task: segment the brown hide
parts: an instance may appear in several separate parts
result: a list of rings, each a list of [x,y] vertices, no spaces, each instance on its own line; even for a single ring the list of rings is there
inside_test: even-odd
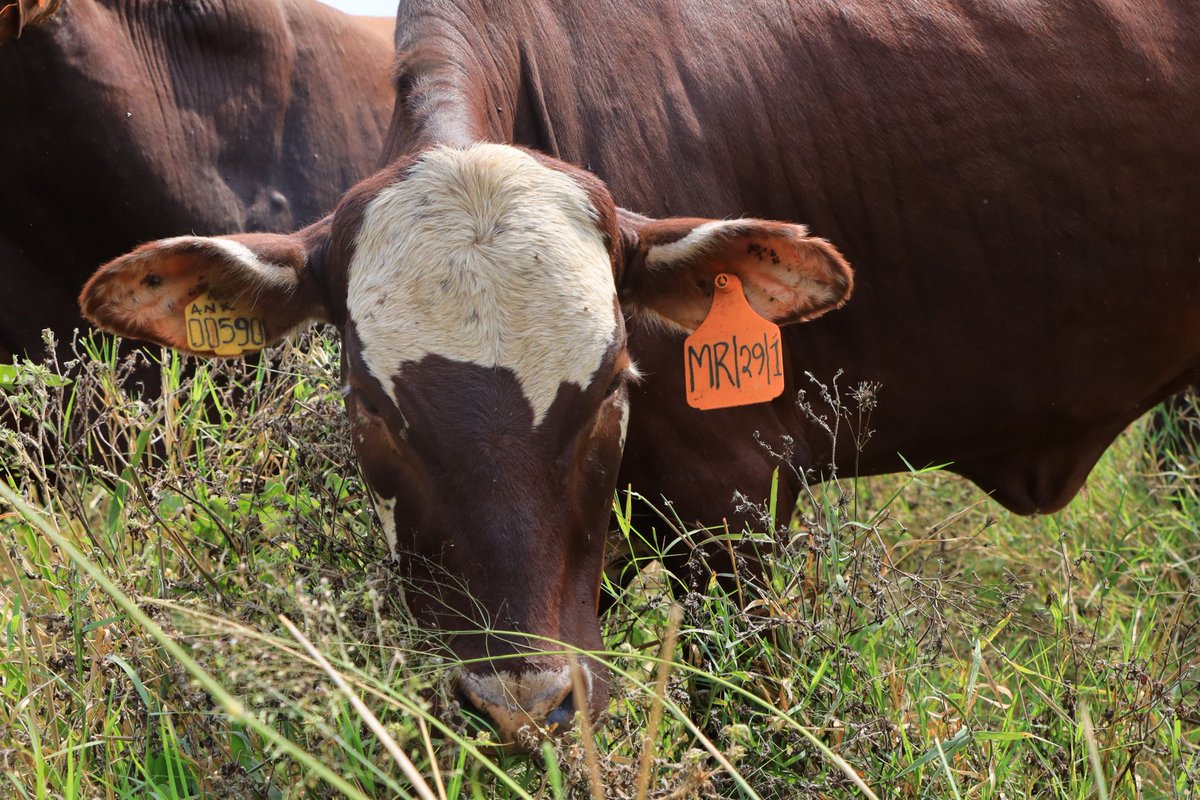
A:
[[[61,341],[83,324],[74,300],[81,286],[97,265],[148,240],[184,232],[207,233],[294,229],[332,208],[341,193],[375,166],[390,107],[391,39],[314,0],[230,0],[224,3],[74,0],[0,49],[0,147],[4,189],[0,193],[0,281],[10,291],[0,291],[0,351],[39,353],[42,328],[53,328]]]
[[[795,435],[794,467],[827,469],[835,453],[828,436],[795,409],[795,390],[817,394],[805,371],[828,383],[840,368],[842,393],[863,381],[882,384],[867,446],[855,454],[850,425],[842,425],[837,452],[840,470],[868,474],[949,462],[1006,506],[1020,512],[1053,511],[1071,499],[1102,450],[1132,419],[1196,377],[1200,364],[1200,227],[1194,223],[1200,196],[1200,49],[1200,6],[1185,0],[998,4],[976,0],[895,3],[888,0],[743,3],[734,15],[701,2],[482,2],[432,0],[402,3],[398,19],[401,66],[388,154],[395,156],[432,141],[514,140],[584,166],[607,181],[618,204],[652,215],[752,216],[802,221],[841,248],[858,273],[855,298],[842,313],[785,331],[793,389],[769,405],[700,413],[684,405],[680,336],[658,329],[631,329],[631,347],[649,377],[636,391],[622,478],[649,496],[668,495],[685,517],[713,524],[728,514],[734,489],[762,496],[775,463],[755,441],[756,432],[778,450],[783,435]],[[794,500],[794,479],[781,502]]]

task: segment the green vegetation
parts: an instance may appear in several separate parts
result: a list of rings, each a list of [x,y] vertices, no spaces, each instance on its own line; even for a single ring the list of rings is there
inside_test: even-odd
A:
[[[1042,518],[1014,518],[950,474],[933,471],[816,486],[790,521],[764,504],[759,540],[773,544],[764,588],[748,572],[728,596],[714,583],[673,600],[652,553],[627,588],[605,587],[616,597],[604,623],[615,696],[603,727],[543,745],[538,757],[502,755],[453,702],[443,681],[448,660],[431,634],[409,624],[399,583],[387,567],[351,451],[336,383],[337,346],[319,335],[273,354],[271,366],[192,366],[168,353],[159,367],[164,399],[141,401],[126,393],[111,344],[94,344],[68,383],[41,366],[0,367],[0,413],[21,417],[20,433],[0,431],[0,797],[28,798],[567,797],[1191,798],[1200,796],[1200,467],[1169,452],[1170,433],[1136,425],[1106,455],[1083,493],[1064,513]],[[628,524],[628,494],[619,496],[617,538],[642,539]]]

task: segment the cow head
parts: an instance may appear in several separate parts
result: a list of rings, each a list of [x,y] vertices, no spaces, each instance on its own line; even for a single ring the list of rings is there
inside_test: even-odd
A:
[[[758,221],[652,220],[618,211],[601,181],[564,163],[516,148],[482,143],[466,148],[432,148],[394,165],[352,189],[332,217],[296,234],[176,238],[148,244],[98,270],[81,295],[84,314],[103,328],[187,351],[183,309],[202,292],[231,297],[263,321],[267,340],[276,340],[306,321],[323,320],[338,326],[343,340],[342,373],[354,440],[391,552],[415,587],[407,599],[418,617],[449,632],[487,628],[491,633],[448,633],[456,655],[474,663],[457,678],[463,700],[489,716],[507,740],[526,724],[565,726],[575,713],[563,647],[601,648],[597,609],[603,550],[628,416],[627,385],[637,374],[627,352],[625,314],[647,314],[667,325],[690,330],[706,315],[718,272],[737,273],[759,313],[783,324],[808,319],[843,303],[851,288],[851,272],[835,249],[800,226]],[[592,715],[607,702],[606,675],[598,663],[583,659]]]

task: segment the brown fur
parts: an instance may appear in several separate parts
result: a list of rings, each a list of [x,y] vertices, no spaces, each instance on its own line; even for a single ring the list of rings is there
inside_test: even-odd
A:
[[[587,0],[405,0],[398,13],[397,104],[384,156],[400,157],[430,144],[486,140],[518,143],[580,165],[605,180],[620,205],[647,214],[803,220],[856,264],[855,300],[840,313],[784,331],[788,391],[772,403],[703,413],[684,404],[681,333],[644,314],[629,317],[629,348],[648,378],[630,389],[633,410],[620,479],[655,501],[666,498],[685,523],[749,522],[731,508],[735,490],[761,498],[781,465],[780,508],[793,506],[806,475],[816,478],[834,468],[865,475],[945,462],[1020,513],[1058,510],[1079,490],[1096,459],[1123,427],[1167,395],[1200,377],[1200,228],[1194,224],[1200,190],[1200,116],[1193,111],[1200,88],[1200,7],[1186,0],[998,4],[976,0],[924,3],[751,1],[731,13],[698,0],[598,3]],[[833,417],[805,373],[830,383],[841,369],[841,394],[861,383],[881,383],[870,440],[856,453],[855,408],[834,441],[796,405],[796,392],[804,388],[816,414]],[[652,274],[621,274],[622,291],[648,296]],[[624,243],[637,246],[640,215],[619,210]],[[667,283],[664,296],[677,299],[688,285]],[[782,466],[759,442],[787,455]]]
[[[633,411],[620,479],[653,499],[667,497],[684,522],[741,524],[730,502],[735,490],[762,497],[778,464],[759,443],[792,443],[781,476],[779,507],[791,508],[806,470],[829,470],[838,446],[842,469],[867,474],[948,461],[1011,509],[1050,511],[1068,502],[1105,446],[1127,423],[1167,394],[1200,376],[1200,229],[1194,223],[1200,188],[1200,118],[1193,106],[1200,89],[1200,7],[1185,0],[1000,4],[971,0],[924,3],[751,1],[731,15],[699,0],[599,3],[588,0],[405,0],[398,13],[396,99],[384,160],[411,156],[425,146],[486,140],[518,143],[574,163],[605,180],[620,205],[650,214],[802,220],[842,249],[857,269],[854,300],[840,313],[785,330],[787,393],[772,403],[710,412],[692,410],[683,399],[682,333],[642,313],[628,317],[628,348],[648,377],[628,390]],[[354,362],[353,330],[344,328],[351,415],[363,429],[364,465],[371,483],[408,503],[400,533],[420,556],[406,563],[418,581],[450,593],[441,624],[465,614],[444,571],[486,597],[485,612],[529,632],[594,643],[598,527],[617,436],[612,421],[587,424],[612,374],[603,369],[583,392],[563,392],[548,416],[557,431],[577,433],[559,469],[547,470],[550,440],[523,429],[504,378],[432,361],[396,377],[396,391],[410,407],[394,412]],[[853,425],[843,425],[836,444],[796,406],[796,390],[813,388],[804,372],[829,382],[840,368],[842,390],[866,380],[883,383],[870,442],[855,454]],[[716,261],[655,286],[636,266],[654,223],[617,210],[621,237],[613,259],[628,304],[659,298],[704,297]],[[783,262],[837,276],[837,263],[819,241]],[[460,641],[461,652],[527,644]],[[346,200],[347,220],[374,183]],[[344,254],[335,219],[331,265]],[[540,670],[549,656],[533,652],[524,663]],[[512,494],[528,501],[528,514],[511,505]],[[669,222],[660,235],[683,235]]]

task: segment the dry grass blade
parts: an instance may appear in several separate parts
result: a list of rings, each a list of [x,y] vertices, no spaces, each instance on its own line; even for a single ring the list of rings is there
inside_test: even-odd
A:
[[[658,730],[661,720],[668,679],[672,667],[677,637],[682,615],[682,607],[676,602],[670,610],[657,672],[657,680],[647,727],[638,773],[636,799],[643,800],[648,796],[649,785]]]
[[[1089,759],[1094,775],[1094,782],[1099,800],[1108,800],[1109,796],[1098,746],[1089,710],[1086,703],[1080,703],[1079,707],[1080,715],[1080,724],[1087,748]]]
[[[417,723],[422,736],[422,740],[430,760],[431,769],[435,785],[438,791],[439,800],[447,800],[446,792],[438,762],[437,756],[433,746],[428,726],[423,718],[418,715]]]
[[[604,800],[604,789],[600,771],[598,750],[594,739],[589,713],[590,705],[589,697],[577,659],[574,654],[568,654],[568,662],[572,685],[573,700],[577,713],[580,740],[583,748],[589,776],[589,787],[593,800]]]
[[[396,762],[422,800],[437,800],[423,777],[412,762],[386,730],[378,719],[355,693],[341,675],[292,622],[281,614],[279,620],[326,673],[346,698]]]

